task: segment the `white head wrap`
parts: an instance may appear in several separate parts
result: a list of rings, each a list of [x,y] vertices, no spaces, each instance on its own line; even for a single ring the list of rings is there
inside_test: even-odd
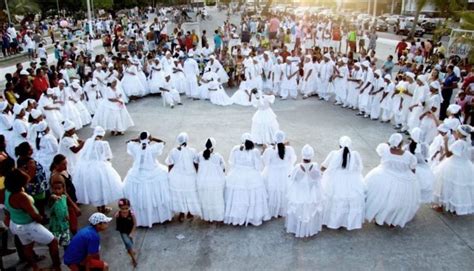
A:
[[[418,127],[413,128],[410,132],[409,131],[411,139],[415,142],[417,143],[421,143],[421,136],[422,130]]]
[[[13,112],[15,115],[19,115],[24,108],[20,105],[18,104],[14,104],[13,108]]]
[[[286,138],[286,136],[284,132],[280,130],[278,131],[274,134],[274,139],[275,143],[279,144],[280,143],[284,143],[284,142]]]
[[[403,140],[403,136],[399,133],[395,133],[391,135],[388,141],[389,146],[392,147],[398,147],[402,141]]]
[[[45,122],[47,121],[42,120],[44,121],[39,122],[36,126],[36,131],[39,132],[44,132],[48,127],[47,123]]]
[[[458,119],[452,118],[448,118],[444,120],[444,123],[447,128],[451,130],[454,130],[458,128],[456,127],[458,127],[460,123]]]
[[[248,141],[252,141],[251,136],[251,134],[249,133],[244,133],[241,137],[241,142],[244,143],[248,140]]]
[[[69,131],[75,128],[75,126],[73,122],[69,120],[65,120],[63,125],[64,131]]]
[[[330,59],[331,58],[329,53],[327,53],[323,55],[325,56],[323,57]]]
[[[47,95],[53,95],[54,94],[54,90],[52,88],[48,88],[46,92]]]
[[[24,70],[21,70],[20,73],[20,75],[30,75],[28,71]]]
[[[301,153],[302,157],[302,159],[307,160],[311,160],[314,156],[314,150],[310,145],[306,144],[302,149]]]
[[[354,67],[361,68],[361,64],[357,62],[354,64]]]
[[[411,78],[413,80],[415,80],[415,74],[411,72],[405,72],[405,76],[407,76]]]
[[[208,140],[209,141],[211,142],[211,146],[213,149],[216,145],[216,141],[213,137],[209,137],[206,141],[206,145]]]
[[[42,114],[41,110],[36,109],[32,109],[30,113],[30,116],[34,119],[35,119],[39,118]]]
[[[92,85],[97,85],[98,84],[98,80],[94,78],[91,82]]]
[[[450,130],[448,126],[447,128],[447,125],[443,123],[439,125],[438,125],[437,129],[439,132],[448,133]]]
[[[458,132],[464,136],[467,137],[469,137],[471,132],[472,132],[472,127],[468,125],[459,125],[457,128],[457,132]]]
[[[65,65],[72,65],[72,63],[68,61],[67,62],[66,60]]]
[[[188,134],[184,132],[180,133],[177,137],[177,139],[176,139],[178,144],[181,145],[185,143],[187,143],[188,139]]]
[[[105,135],[105,131],[101,126],[97,126],[94,128],[93,137],[93,138],[97,138],[95,137],[99,136],[103,137]]]
[[[71,88],[72,87],[75,89],[79,89],[80,88],[80,84],[76,82],[74,82],[71,84]]]
[[[347,57],[343,57],[342,60],[343,63],[346,64],[348,63],[348,58]]]
[[[466,149],[466,144],[463,144],[463,142],[459,140],[458,140],[454,142],[449,148],[452,153],[457,156],[461,156],[466,152],[465,147]]]
[[[194,56],[194,53],[190,51],[189,53],[188,51],[188,57],[192,57],[191,58]]]
[[[452,114],[456,114],[459,113],[460,109],[461,111],[461,106],[460,106],[456,104],[450,104],[447,109],[448,112]]]
[[[95,67],[97,68],[102,67],[102,64],[100,63],[95,63]]]
[[[430,83],[430,87],[438,90],[439,91],[441,87],[440,83],[438,81],[434,81]]]
[[[381,70],[378,69],[373,73],[376,74],[380,77],[382,77],[382,73]]]
[[[366,60],[364,61],[360,64],[364,67],[368,68],[370,66],[370,62]]]
[[[58,84],[65,84],[66,83],[64,79],[62,79],[58,81]]]
[[[391,78],[391,75],[390,74],[386,74],[384,77],[384,79],[389,80],[390,82]]]
[[[426,74],[422,74],[417,76],[417,80],[418,80],[425,84],[427,83],[428,75]]]
[[[339,140],[339,146],[342,148],[346,147],[350,149],[352,145],[352,139],[351,141],[350,137],[346,136],[342,136]]]

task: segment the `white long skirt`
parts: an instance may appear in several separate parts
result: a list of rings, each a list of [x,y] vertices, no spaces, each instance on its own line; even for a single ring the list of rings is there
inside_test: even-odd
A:
[[[197,178],[197,188],[200,201],[201,205],[202,215],[203,220],[212,222],[215,221],[224,221],[224,214],[225,206],[224,199],[225,177],[222,171],[222,169],[214,167],[204,166],[200,164],[199,171]],[[221,172],[217,172],[218,169]]]
[[[231,99],[222,87],[221,87],[214,91],[209,91],[209,97],[212,104],[223,106],[227,106],[232,104],[233,103]]]
[[[169,180],[171,199],[171,208],[173,212],[178,213],[183,213],[185,214],[189,212],[193,215],[201,216],[201,209],[197,191],[196,178],[196,174],[186,174],[176,169],[172,169],[169,173]]]
[[[420,203],[431,203],[433,200],[433,189],[434,185],[435,177],[429,165],[427,164],[422,164],[418,163],[416,169],[416,176],[419,184],[420,190]]]
[[[263,221],[269,220],[270,218],[267,201],[267,195],[262,177],[258,171],[252,168],[246,167],[238,167],[238,166],[232,169],[226,179],[225,194],[225,210],[224,223],[235,225],[246,225],[251,224],[255,226],[261,225]]]
[[[290,185],[288,191],[288,208],[287,215],[285,219],[285,227],[287,232],[295,234],[295,237],[301,238],[313,236],[322,230],[324,203],[324,201],[322,190],[320,184],[317,183],[309,187],[303,184]]]
[[[79,101],[74,104],[76,108],[80,115],[80,116],[83,126],[90,124],[92,119],[91,115],[89,111],[86,107],[82,101]]]
[[[290,181],[289,175],[292,167],[284,166],[272,166],[270,165],[263,170],[263,176],[268,196],[268,202],[269,212],[271,217],[278,217],[280,216],[285,217],[287,213],[287,193],[288,185]]]
[[[337,229],[344,226],[347,230],[359,229],[361,228],[365,218],[365,184],[362,175],[359,173],[341,169],[336,169],[334,170],[324,172],[322,182],[324,192],[326,200],[326,204],[324,213],[323,224],[332,229]]]
[[[252,104],[251,100],[249,100],[249,97],[245,91],[246,90],[240,89],[238,89],[232,96],[230,99],[231,99],[233,103],[238,105],[245,106],[251,106]]]
[[[61,105],[61,114],[63,115],[64,119],[70,120],[74,125],[76,130],[82,129],[83,125],[80,113],[79,112],[72,101],[66,101],[62,107]]]
[[[168,175],[166,169],[161,165],[153,170],[138,170],[133,168],[129,170],[124,180],[124,196],[129,199],[131,203],[131,207],[136,217],[137,226],[151,227],[155,223],[163,223],[163,222],[172,220],[172,214],[170,204],[170,195],[168,181]]]
[[[146,93],[146,86],[144,86],[138,75],[133,75],[125,73],[121,81],[122,87],[127,97],[136,96],[144,96]]]
[[[406,223],[413,219],[419,207],[420,195],[420,191],[415,174],[394,172],[380,165],[368,173],[365,180],[367,186],[366,209],[366,218],[369,222],[375,219],[376,224],[382,225],[385,223],[389,225],[404,227]]]
[[[92,120],[92,127],[100,126],[106,130],[122,132],[126,131],[130,127],[135,125],[130,115],[127,110],[125,105],[120,105],[114,102],[111,102],[107,100],[103,100],[96,112]]]
[[[124,195],[122,190],[123,186],[120,176],[112,166],[110,162],[102,161],[78,161],[75,168],[73,176],[73,183],[76,189],[76,192],[78,203],[89,204],[96,206],[101,206],[114,203]]]
[[[434,170],[435,179],[434,196],[434,201],[443,206],[448,212],[456,212],[457,215],[465,215],[474,213],[474,169],[471,161],[457,156],[451,156],[440,163]]]
[[[260,109],[256,111],[252,119],[251,132],[252,138],[255,143],[260,144],[270,144],[274,142],[274,135],[279,129],[279,125],[276,118],[275,114],[271,108],[269,108],[262,110]]]
[[[89,99],[85,100],[85,105],[91,115],[95,115],[95,111],[96,112],[99,105],[102,101],[102,98],[97,98],[97,94],[95,92],[93,93],[87,93]]]

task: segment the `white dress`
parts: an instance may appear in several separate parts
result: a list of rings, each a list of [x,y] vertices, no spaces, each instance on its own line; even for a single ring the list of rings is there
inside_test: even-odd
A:
[[[126,67],[124,71],[122,80],[121,81],[122,87],[125,93],[128,97],[135,96],[144,96],[146,93],[146,88],[143,84],[139,77],[137,67],[133,65],[129,65],[131,66]]]
[[[417,159],[417,164],[415,173],[419,184],[420,192],[420,203],[431,203],[433,200],[433,189],[435,178],[432,170],[427,162],[428,154],[428,146],[424,143],[418,143],[417,148],[414,154]],[[409,145],[404,148],[408,151]]]
[[[24,142],[28,142],[28,135],[25,137],[21,134],[28,134],[29,127],[29,123],[22,119],[15,118],[13,121],[12,128],[12,137],[11,141],[13,144],[13,149],[14,149],[19,145]]]
[[[96,140],[93,138],[88,138],[80,155],[73,174],[73,183],[76,189],[78,203],[89,204],[96,206],[101,206],[114,203],[123,196],[122,185],[122,181],[120,176],[112,166],[110,161],[112,158],[112,153],[108,142],[100,140]]]
[[[76,130],[82,129],[83,125],[80,113],[79,112],[75,106],[73,101],[71,100],[69,96],[70,92],[66,86],[62,91],[59,87],[55,89],[55,95],[57,95],[59,101],[63,103],[60,108],[61,114],[63,115],[64,119],[70,120],[74,125]]]
[[[13,115],[9,112],[10,113],[6,113],[2,112],[0,116],[0,134],[4,135],[6,144],[6,150],[10,157],[15,157],[15,153],[14,149],[13,142],[11,141],[13,137],[13,129],[12,131]]]
[[[72,137],[66,136],[62,137],[60,140],[58,149],[58,153],[63,155],[66,157],[68,164],[67,163],[67,168],[69,173],[73,174],[78,160],[79,155],[82,150],[77,153],[74,153],[71,149],[71,147],[78,147],[79,145],[78,139],[76,134],[75,133]]]
[[[285,146],[285,152],[283,160],[281,159],[278,153],[278,149],[274,147],[266,149],[262,156],[262,158],[264,165],[264,169],[262,173],[264,180],[268,196],[268,206],[271,217],[286,216],[287,206],[287,188],[290,180],[289,177],[297,158],[293,147],[289,146]]]
[[[321,177],[318,164],[316,163],[302,163],[296,165],[292,171],[290,177],[291,180],[288,189],[288,209],[285,221],[286,232],[295,234],[296,237],[310,237],[322,230],[324,203],[324,197],[320,181]]]
[[[170,80],[174,88],[181,94],[185,93],[187,88],[187,82],[183,69],[182,65],[179,63],[177,65],[173,65],[173,71],[171,74],[171,78]]]
[[[113,102],[108,99],[118,99],[122,101],[122,96],[117,90],[113,90],[111,87],[107,87],[106,91],[106,95],[96,112],[92,120],[91,128],[92,127],[100,126],[107,130],[123,132],[130,127],[135,125],[131,117],[126,108],[125,104],[120,104],[117,102]]]
[[[337,229],[344,226],[347,230],[361,229],[365,218],[365,185],[362,174],[363,164],[358,151],[350,151],[347,159],[346,168],[342,167],[344,149],[340,149],[335,151],[331,151],[321,166],[326,168],[323,174],[322,180],[322,184],[326,200],[326,204],[324,213],[323,224],[332,229]]]
[[[94,115],[99,105],[102,100],[102,95],[100,90],[98,86],[93,87],[91,81],[89,81],[85,84],[84,88],[84,92],[86,95],[85,105],[86,107],[89,111],[91,115]]]
[[[186,85],[187,83],[186,90],[187,91],[186,95],[193,98],[199,98],[199,87],[197,77],[198,79],[199,73],[199,66],[195,59],[189,58],[187,59],[186,59],[183,65],[183,69],[186,79]]]
[[[258,144],[270,144],[274,142],[274,135],[279,129],[279,125],[276,118],[276,115],[271,108],[270,104],[274,103],[275,97],[272,95],[263,95],[258,98],[252,101],[254,106],[258,109],[255,113],[252,118],[251,132],[253,141]]]
[[[61,138],[64,133],[62,122],[64,121],[64,118],[60,111],[60,107],[59,104],[54,102],[52,98],[50,98],[43,94],[38,101],[38,105],[41,109],[43,114],[44,115],[49,127],[50,127],[51,131],[56,138]]]
[[[67,88],[66,91],[68,92],[67,94],[70,99],[73,100],[74,105],[79,113],[83,126],[87,125],[91,123],[91,115],[89,111],[85,105],[84,104],[82,100],[83,91],[81,87],[80,89],[74,91],[73,88]]]
[[[195,150],[192,148],[181,146],[182,147],[172,149],[165,161],[167,165],[173,165],[173,168],[169,172],[169,182],[171,197],[171,207],[173,212],[178,213],[190,213],[193,215],[201,216],[201,210],[197,190],[196,180],[197,176],[194,164],[198,162],[197,154]]]
[[[382,225],[385,223],[389,225],[404,227],[406,223],[413,219],[419,207],[420,197],[420,191],[415,173],[411,172],[416,168],[417,161],[415,156],[410,153],[405,151],[402,155],[395,155],[390,152],[390,148],[386,142],[378,145],[376,150],[381,159],[380,165],[373,169],[366,175],[365,180],[367,186],[366,209],[366,218],[369,222],[375,219],[376,224]]]
[[[54,157],[58,152],[58,144],[57,140],[51,133],[47,133],[41,137],[39,144],[39,150],[36,145],[33,147],[35,151],[34,154],[34,159],[42,165],[45,170],[46,177],[48,181],[51,173],[50,168]]]
[[[159,93],[160,93],[160,87],[161,87],[164,80],[163,73],[161,66],[161,65],[152,64],[151,66],[151,70],[148,81],[148,86],[150,93],[154,94]]]
[[[216,81],[212,81],[208,83],[209,97],[211,103],[216,105],[225,106],[231,105],[233,103],[230,97],[229,97],[220,83]]]
[[[233,103],[238,105],[245,106],[251,106],[252,104],[252,100],[255,99],[255,95],[251,93],[252,88],[251,90],[249,83],[246,81],[242,81],[240,85],[238,90],[234,93],[230,99],[231,99]]]
[[[172,214],[170,204],[170,196],[167,169],[156,160],[157,156],[161,155],[164,147],[164,143],[153,143],[147,144],[144,150],[141,143],[135,142],[129,142],[127,145],[127,153],[133,157],[134,161],[132,168],[128,172],[124,180],[124,196],[130,200],[132,209],[136,218],[137,226],[151,227],[155,223],[162,223],[172,219]]]
[[[470,159],[471,157],[471,145],[467,141],[459,139],[449,146],[449,150],[454,154],[450,157],[445,159],[434,169],[435,180],[434,195],[434,201],[443,206],[447,211],[454,212],[458,215],[474,214],[474,168]]]
[[[202,212],[202,219],[206,221],[224,221],[224,210],[225,206],[224,202],[224,198],[225,176],[224,171],[225,165],[223,157],[217,153],[212,153],[207,161],[203,156],[202,152],[198,158],[199,165],[197,179],[197,186]]]
[[[271,218],[268,210],[267,195],[263,179],[260,174],[261,166],[261,160],[259,151],[255,149],[247,151],[239,144],[232,149],[229,159],[230,171],[226,178],[225,195],[225,210],[224,223],[235,225],[246,225],[251,224],[255,226],[261,225],[263,221],[269,220]]]

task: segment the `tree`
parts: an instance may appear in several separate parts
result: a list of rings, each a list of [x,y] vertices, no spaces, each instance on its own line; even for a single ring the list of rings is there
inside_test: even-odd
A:
[[[408,37],[411,38],[413,38],[415,33],[416,28],[418,23],[419,17],[421,11],[424,7],[427,4],[428,0],[417,0],[416,3],[416,7],[414,19],[413,25]]]
[[[41,9],[39,5],[36,1],[37,0],[12,0],[8,1],[9,10],[12,16],[13,15],[23,15],[39,13],[41,12]]]

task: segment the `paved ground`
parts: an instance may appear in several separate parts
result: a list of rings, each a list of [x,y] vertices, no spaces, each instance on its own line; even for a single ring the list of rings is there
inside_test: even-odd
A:
[[[258,227],[236,227],[224,225],[214,225],[198,220],[181,223],[174,221],[164,225],[157,225],[151,229],[139,229],[135,240],[139,263],[137,270],[336,270],[474,270],[474,216],[459,217],[436,213],[427,206],[422,206],[414,220],[403,229],[393,229],[367,224],[360,230],[352,231],[324,229],[321,233],[311,238],[300,240],[285,232],[283,219],[273,220]],[[125,141],[143,130],[149,130],[154,136],[164,139],[167,143],[164,155],[158,159],[163,162],[167,153],[175,144],[175,137],[181,130],[190,134],[190,145],[201,150],[208,135],[217,139],[217,150],[227,159],[231,148],[240,142],[240,134],[250,130],[252,116],[255,109],[236,106],[219,107],[204,101],[193,101],[183,98],[184,105],[172,109],[163,107],[161,98],[154,96],[130,103],[127,107],[137,125],[120,138],[107,136],[114,154],[113,165],[123,178],[133,162],[126,153]],[[281,127],[300,157],[301,146],[309,142],[315,149],[316,155],[315,160],[320,163],[330,151],[338,147],[338,138],[343,135],[349,135],[354,143],[354,149],[360,152],[365,166],[364,174],[377,165],[379,160],[375,152],[376,145],[386,140],[393,130],[390,126],[355,116],[355,112],[313,99],[278,101],[273,107]],[[132,270],[121,240],[112,223],[109,230],[102,234],[102,256],[110,265],[112,270]],[[83,226],[93,209],[84,207],[81,221]],[[85,139],[91,135],[91,128],[80,130],[80,136]],[[5,265],[9,266],[16,261],[14,256],[5,257]],[[37,247],[38,253],[46,254],[45,247]],[[184,239],[178,240],[177,235],[183,235]],[[41,266],[49,265],[46,260]]]

